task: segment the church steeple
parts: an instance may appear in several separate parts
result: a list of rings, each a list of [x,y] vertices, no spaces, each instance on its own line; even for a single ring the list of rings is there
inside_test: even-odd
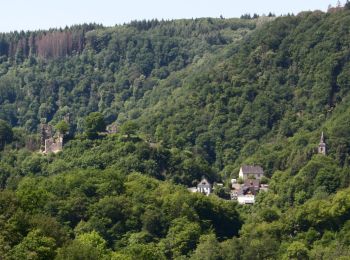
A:
[[[318,149],[318,153],[321,154],[326,155],[326,145],[324,141],[324,137],[323,130],[322,132],[319,145]]]

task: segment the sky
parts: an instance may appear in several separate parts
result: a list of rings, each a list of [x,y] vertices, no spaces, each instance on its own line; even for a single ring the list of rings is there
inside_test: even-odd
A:
[[[296,14],[301,11],[316,10],[326,11],[329,4],[336,6],[336,0],[239,0],[121,0],[22,0],[0,0],[1,5],[0,28],[0,32],[8,32],[16,30],[31,30],[55,28],[68,26],[76,24],[95,22],[108,26],[130,22],[131,20],[154,19],[173,19],[207,17],[218,17],[221,15],[226,18],[239,17],[243,14],[248,13],[267,14],[271,12],[277,15],[292,13]]]

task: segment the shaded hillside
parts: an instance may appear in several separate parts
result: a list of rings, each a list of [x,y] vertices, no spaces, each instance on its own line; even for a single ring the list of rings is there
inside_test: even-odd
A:
[[[171,73],[183,69],[208,53],[211,53],[224,45],[239,39],[255,26],[255,21],[244,21],[237,19],[228,20],[220,19],[198,19],[194,20],[134,22],[128,25],[105,28],[93,25],[79,26],[65,29],[46,32],[36,32],[4,34],[2,42],[8,46],[17,46],[15,51],[4,51],[0,65],[0,118],[7,120],[13,125],[24,126],[27,130],[35,132],[41,120],[49,121],[53,119],[60,120],[69,113],[74,125],[81,131],[81,119],[89,113],[97,110],[102,111],[109,123],[117,119],[122,112],[130,110],[136,100],[140,99],[146,91],[154,88],[160,80],[167,78]],[[28,43],[32,37],[34,44],[23,51],[20,46],[22,41]],[[78,37],[78,47],[74,47],[76,37]],[[16,53],[23,53],[20,59]],[[138,117],[136,112],[131,119]]]

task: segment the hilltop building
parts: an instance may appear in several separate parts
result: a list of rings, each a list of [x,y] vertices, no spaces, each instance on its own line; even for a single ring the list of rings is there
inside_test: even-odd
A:
[[[239,177],[244,181],[250,178],[253,178],[259,180],[264,176],[264,172],[261,166],[247,165],[242,165],[239,172]]]
[[[318,153],[324,155],[326,155],[326,143],[324,141],[324,136],[323,132],[322,132],[319,145],[318,148]]]

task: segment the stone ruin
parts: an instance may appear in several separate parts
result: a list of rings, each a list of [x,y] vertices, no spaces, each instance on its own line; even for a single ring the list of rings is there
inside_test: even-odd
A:
[[[113,124],[108,125],[106,128],[107,133],[110,134],[114,134],[118,133],[119,129],[118,130],[118,125],[115,123],[111,123]]]
[[[54,135],[53,132],[53,128],[51,125],[45,124],[41,124],[41,148],[41,152],[45,154],[52,153],[56,153],[63,150],[63,135],[59,133]]]

